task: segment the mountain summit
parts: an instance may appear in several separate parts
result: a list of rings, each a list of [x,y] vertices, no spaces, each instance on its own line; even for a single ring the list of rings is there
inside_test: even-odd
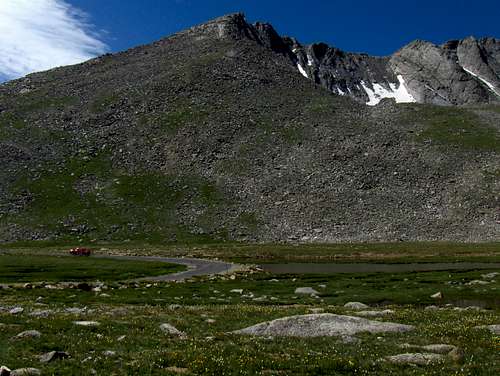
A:
[[[500,40],[492,38],[476,39],[472,37],[462,40],[450,41],[439,47],[427,41],[414,41],[389,57],[375,57],[364,54],[348,53],[320,42],[304,46],[294,38],[280,37],[270,24],[260,23],[249,25],[242,14],[235,14],[215,20],[214,24],[218,25],[221,37],[228,31],[227,36],[252,39],[276,52],[285,55],[291,64],[295,66],[302,75],[336,94],[349,96],[367,105],[375,105],[385,98],[393,98],[399,103],[408,103],[413,102],[443,105],[462,105],[484,103],[500,103]]]
[[[106,55],[78,65],[50,70],[0,85],[0,242],[41,239],[176,242],[216,240],[337,242],[341,241],[448,240],[473,241],[500,240],[500,110],[495,104],[498,84],[498,40],[489,39],[452,42],[440,47],[416,41],[389,58],[345,53],[320,43],[305,47],[292,38],[282,37],[267,23],[248,24],[240,13],[220,18],[152,43],[112,55]],[[464,105],[468,107],[435,106],[431,103]]]

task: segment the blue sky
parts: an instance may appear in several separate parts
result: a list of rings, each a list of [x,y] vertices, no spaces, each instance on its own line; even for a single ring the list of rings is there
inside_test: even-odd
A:
[[[272,23],[280,33],[293,36],[306,43],[323,41],[349,51],[365,52],[377,55],[388,55],[414,39],[424,39],[439,43],[446,40],[462,38],[470,35],[500,37],[500,0],[421,0],[417,1],[399,0],[316,1],[282,0],[133,0],[68,0],[73,4],[89,13],[96,26],[107,31],[106,41],[113,50],[120,50],[138,44],[145,43],[227,13],[243,11],[251,22],[259,20]]]
[[[0,81],[20,77],[28,73],[80,62],[105,52],[115,52],[141,44],[145,44],[189,27],[228,13],[244,12],[249,22],[262,21],[272,23],[280,34],[295,37],[304,44],[322,41],[347,51],[366,52],[375,55],[389,55],[414,39],[424,39],[438,44],[450,39],[458,39],[473,35],[477,37],[490,36],[500,38],[500,0],[422,0],[418,1],[392,0],[323,1],[231,0],[0,0]]]

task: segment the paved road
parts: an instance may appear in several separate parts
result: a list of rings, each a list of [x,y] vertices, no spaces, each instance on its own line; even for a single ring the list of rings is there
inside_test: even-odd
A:
[[[174,258],[150,256],[131,256],[97,255],[92,257],[110,259],[139,261],[162,262],[183,265],[189,269],[182,272],[160,276],[139,278],[137,281],[175,281],[187,279],[196,276],[204,276],[225,273],[238,268],[238,265],[224,262],[190,258]]]

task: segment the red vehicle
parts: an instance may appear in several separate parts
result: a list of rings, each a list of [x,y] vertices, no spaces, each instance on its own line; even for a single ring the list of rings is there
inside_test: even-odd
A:
[[[90,256],[92,252],[91,250],[87,248],[82,248],[78,247],[70,250],[70,254],[76,256]]]

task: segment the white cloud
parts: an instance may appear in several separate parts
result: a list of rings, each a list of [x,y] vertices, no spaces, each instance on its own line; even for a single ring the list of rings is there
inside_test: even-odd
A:
[[[59,66],[74,64],[87,60],[106,51],[108,47],[90,30],[90,26],[86,21],[86,16],[83,12],[69,4],[64,0],[0,0],[0,80],[20,77],[32,72],[45,70]]]

